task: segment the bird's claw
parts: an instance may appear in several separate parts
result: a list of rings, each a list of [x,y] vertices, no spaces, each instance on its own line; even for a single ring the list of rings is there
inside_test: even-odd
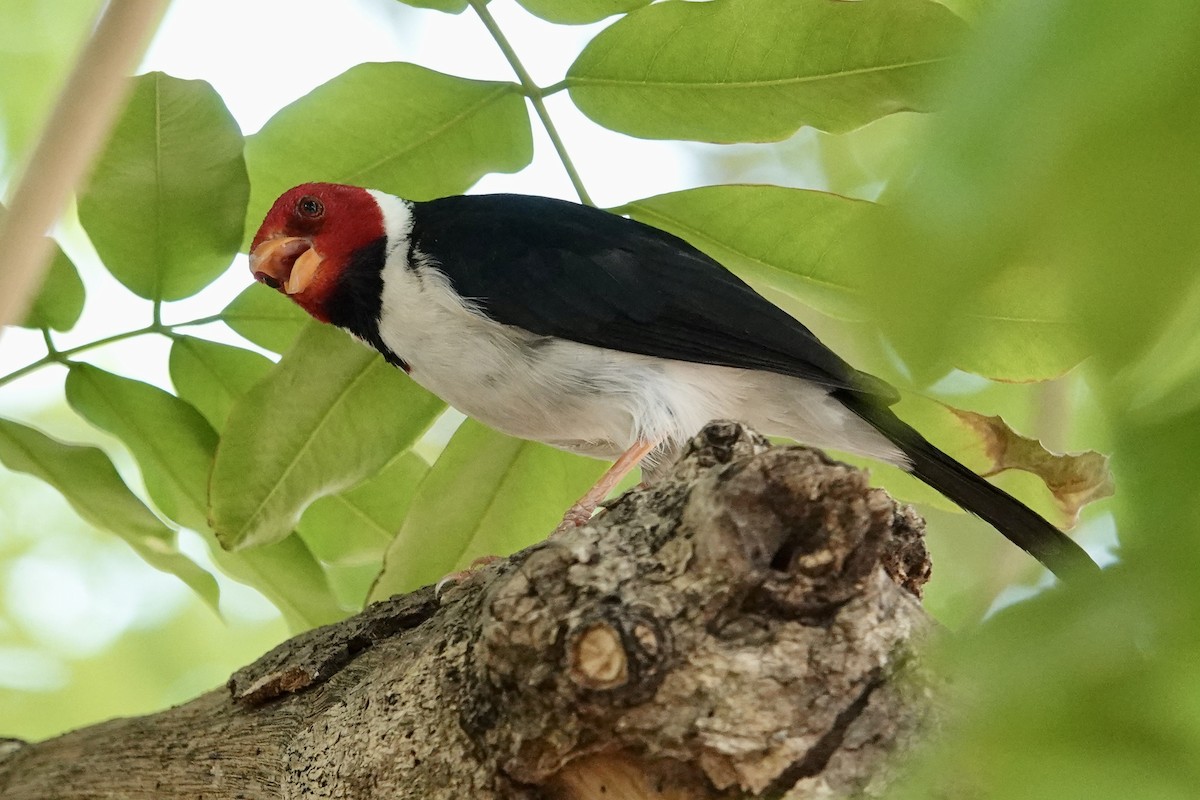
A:
[[[447,574],[436,583],[434,589],[436,599],[440,601],[445,591],[458,585],[474,575],[483,568],[501,559],[499,556],[489,555],[476,558],[464,569]]]

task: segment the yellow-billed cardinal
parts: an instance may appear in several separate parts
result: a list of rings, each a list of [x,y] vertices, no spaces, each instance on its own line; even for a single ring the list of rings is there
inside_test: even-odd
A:
[[[584,521],[621,477],[644,459],[649,469],[665,466],[685,441],[713,418],[737,419],[767,433],[881,459],[909,471],[997,529],[1060,576],[1096,567],[1081,547],[1030,509],[944,454],[889,410],[897,395],[886,383],[850,367],[802,325],[705,254],[670,233],[604,211],[556,199],[514,195],[453,196],[420,203],[353,186],[309,182],[287,191],[275,202],[252,242],[250,268],[256,279],[285,293],[317,319],[344,328],[457,409],[507,434],[617,463],[568,514],[565,523]]]

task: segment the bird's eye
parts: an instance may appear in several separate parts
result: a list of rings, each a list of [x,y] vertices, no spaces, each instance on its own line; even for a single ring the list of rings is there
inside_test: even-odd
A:
[[[313,196],[307,195],[300,198],[296,205],[296,211],[301,216],[310,219],[318,219],[324,215],[324,205],[319,199]]]

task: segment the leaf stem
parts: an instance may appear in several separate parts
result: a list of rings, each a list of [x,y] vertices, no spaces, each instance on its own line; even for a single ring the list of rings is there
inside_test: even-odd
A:
[[[212,315],[170,325],[164,325],[159,322],[140,328],[119,333],[63,350],[58,350],[53,344],[48,330],[43,328],[42,333],[48,349],[47,355],[16,370],[0,377],[0,387],[43,367],[55,363],[65,363],[72,356],[82,352],[127,339],[149,334],[160,334],[170,336],[175,329],[213,323],[221,320],[220,315]]]
[[[41,331],[44,342],[47,349],[47,358],[53,359],[57,359],[60,355],[52,339],[49,328],[43,327]]]
[[[222,315],[218,314],[164,326],[165,329],[172,330],[176,328],[198,326],[222,321]]]
[[[571,159],[545,106],[543,97],[550,91],[545,91],[538,87],[526,70],[511,45],[486,7],[486,0],[469,0],[471,6],[479,17],[504,55],[520,81],[524,93],[533,106],[554,147],[559,158],[581,202],[586,205],[594,206]],[[549,88],[554,91],[558,91],[565,86],[565,81]]]

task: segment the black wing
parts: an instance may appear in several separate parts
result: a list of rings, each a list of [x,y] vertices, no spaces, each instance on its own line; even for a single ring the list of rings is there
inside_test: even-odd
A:
[[[804,325],[768,301],[727,269],[680,238],[639,222],[567,201],[520,195],[453,196],[417,204],[411,241],[423,254],[433,254],[456,290],[494,320],[537,333],[616,350],[685,361],[770,371],[808,380],[834,388],[875,395],[877,401],[894,402],[895,391],[877,379],[853,369],[819,341]]]

